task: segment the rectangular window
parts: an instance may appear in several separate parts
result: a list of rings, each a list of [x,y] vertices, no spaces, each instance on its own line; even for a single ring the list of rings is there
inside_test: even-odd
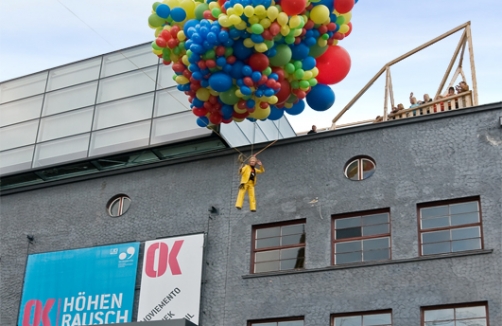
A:
[[[332,325],[335,326],[392,326],[392,314],[390,310],[388,311],[381,311],[371,312],[355,313],[339,315],[332,315]]]
[[[441,254],[472,250],[482,249],[483,245],[482,240],[482,230],[479,197],[448,201],[422,204],[418,204],[419,216],[420,249],[421,255]]]
[[[304,318],[302,317],[290,317],[292,318],[273,319],[256,321],[252,321],[248,322],[248,326],[304,326]]]
[[[438,325],[447,326],[466,326],[470,325],[477,326],[488,326],[488,316],[486,303],[475,303],[473,304],[468,304],[447,306],[422,308],[422,326],[434,326]]]
[[[333,216],[333,231],[332,235],[333,243],[333,265],[383,260],[389,260],[391,257],[390,215],[388,209],[354,213]]]
[[[253,227],[253,244],[252,273],[258,273],[274,271],[297,269],[303,269],[305,260],[305,245],[306,241],[305,226],[306,220],[270,224]]]

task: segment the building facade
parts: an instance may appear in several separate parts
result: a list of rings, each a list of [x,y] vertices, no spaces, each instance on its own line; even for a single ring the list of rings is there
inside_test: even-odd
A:
[[[502,325],[502,129],[500,125],[502,102],[444,113],[363,126],[280,140],[259,155],[266,170],[258,179],[256,187],[258,212],[249,212],[247,200],[241,211],[234,207],[240,179],[237,173],[239,151],[250,155],[251,147],[231,148],[129,168],[6,190],[1,197],[1,325],[16,326],[27,257],[31,254],[133,241],[145,242],[153,239],[199,233],[205,234],[199,325],[279,325],[284,326],[351,325]],[[111,218],[107,204],[118,194],[128,195],[130,204],[123,215]],[[139,279],[136,283],[136,310],[141,289]],[[265,144],[252,149],[258,152]]]

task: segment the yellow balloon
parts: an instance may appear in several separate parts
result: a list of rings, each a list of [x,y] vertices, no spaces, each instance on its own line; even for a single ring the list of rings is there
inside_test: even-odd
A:
[[[266,9],[263,5],[259,5],[254,8],[254,14],[258,16],[263,16],[260,18],[262,18],[266,17],[267,13],[267,11]]]
[[[244,12],[244,8],[241,3],[240,5],[239,3],[233,6],[234,13],[237,15],[241,16]]]
[[[239,24],[242,20],[241,17],[234,14],[235,15],[230,15],[229,17],[229,21],[231,25],[235,25]]]
[[[237,30],[242,30],[246,29],[247,25],[246,22],[241,20],[241,22],[239,24],[235,25],[235,28],[239,29]]]
[[[248,19],[249,24],[251,25],[259,23],[260,19],[256,16],[254,15]]]
[[[156,50],[152,49],[152,52],[156,55],[160,55],[164,52],[161,50]]]
[[[208,101],[210,96],[209,90],[206,88],[202,88],[201,86],[196,92],[196,96],[199,100],[204,101]]]
[[[330,14],[329,10],[326,6],[322,5],[317,5],[312,9],[310,13],[310,17],[315,24],[320,24],[324,23],[327,19],[329,19]]]
[[[295,29],[294,32],[295,33],[292,35],[296,37],[301,35],[302,31],[302,29],[298,28],[299,29]]]
[[[267,108],[263,109],[259,107],[254,110],[254,112],[249,115],[251,117],[257,119],[266,119],[270,114],[270,108],[268,105]]]
[[[286,25],[288,22],[288,15],[286,13],[282,12],[280,13],[279,14],[277,18],[277,22],[282,26]]]
[[[209,10],[211,10],[215,8],[221,9],[220,8],[219,3],[215,1],[216,2],[210,2],[209,5]]]
[[[159,28],[155,28],[155,32],[154,33],[155,37],[158,37],[162,31],[162,28],[158,27]],[[152,28],[154,28],[153,26]]]
[[[218,96],[219,94],[219,92],[212,89],[209,89],[210,94],[214,96]]]
[[[339,31],[340,33],[344,34],[348,32],[350,28],[347,24],[344,24],[340,26]]]
[[[284,105],[285,108],[288,109],[292,108],[293,104],[291,103],[287,103],[287,101]]]
[[[241,118],[232,117],[233,121],[237,122],[241,122],[245,119]]]
[[[188,61],[188,57],[187,55],[183,55],[182,60],[183,64],[186,64],[184,65],[189,66],[190,64],[189,59]]]
[[[289,27],[292,28],[296,28],[301,25],[301,20],[299,16],[297,15],[292,15],[289,21]]]
[[[163,2],[169,6],[171,10],[175,8],[175,7],[179,7],[179,1],[177,0],[165,0],[167,1]]]
[[[195,3],[191,0],[182,0],[179,6],[184,9],[188,17],[192,16],[191,15],[191,13],[194,17]]]
[[[266,52],[268,49],[267,45],[264,43],[258,43],[260,44],[255,44],[254,47],[255,50],[260,53]]]
[[[313,76],[312,72],[310,71],[305,71],[303,76],[302,79],[303,80],[310,80]]]
[[[176,81],[178,84],[182,84],[183,85],[189,83],[189,79],[188,79],[184,76],[182,75],[180,75],[176,77]]]
[[[266,99],[269,104],[275,104],[279,101],[278,100],[277,96],[274,95],[274,96],[267,97]]]
[[[247,109],[243,108],[245,109],[240,109],[236,103],[234,106],[234,111],[240,114],[247,112]]]
[[[278,8],[274,6],[270,6],[267,10],[267,17],[272,21],[273,21],[278,17],[279,13],[279,12]]]
[[[228,18],[229,17],[224,14],[222,14],[218,17],[218,21],[221,26],[226,27],[230,27],[231,25],[231,24]]]
[[[248,18],[253,16],[254,14],[254,7],[253,7],[249,5],[244,8],[244,13],[247,18],[248,16]]]
[[[261,25],[266,29],[270,27],[271,23],[270,19],[266,18],[262,19],[259,23]]]
[[[321,47],[323,47],[327,45],[327,40],[325,40],[321,38],[319,38],[317,42],[317,44]]]
[[[248,48],[250,48],[254,47],[254,43],[250,38],[246,38],[243,42],[244,46]]]
[[[171,61],[175,62],[179,61],[179,56],[173,53],[171,53],[170,56]]]
[[[315,67],[311,70],[312,74],[312,77],[316,78],[319,72],[318,68],[316,67]]]
[[[290,28],[286,25],[285,25],[281,27],[280,32],[283,36],[287,36],[290,32]]]
[[[183,41],[187,38],[186,37],[183,30],[180,30],[177,34],[177,38],[179,41]]]
[[[235,13],[233,8],[230,8],[226,10],[226,14],[229,16],[234,15]]]

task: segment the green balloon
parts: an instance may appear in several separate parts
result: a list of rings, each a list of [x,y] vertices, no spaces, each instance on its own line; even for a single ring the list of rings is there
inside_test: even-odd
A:
[[[271,66],[280,67],[285,65],[288,64],[291,59],[292,55],[292,52],[290,47],[284,44],[281,44],[276,47],[276,55],[270,58],[269,59],[270,64]]]
[[[299,60],[293,62],[295,69],[296,70],[301,69],[302,67],[302,62]]]
[[[296,79],[301,79],[304,75],[304,70],[302,69],[297,69],[294,74]]]
[[[164,19],[160,17],[156,14],[151,14],[148,19],[148,22],[150,26],[155,27],[159,27],[163,25],[165,21]]]
[[[262,71],[262,75],[263,74],[267,76],[271,74],[272,72],[272,71],[271,67],[267,67],[266,69]]]
[[[312,86],[312,87],[317,85],[317,83],[318,83],[316,78],[312,78],[308,81],[310,86]]]
[[[155,41],[153,41],[152,44],[152,48],[155,50],[161,50],[164,48],[161,48],[157,45]]]
[[[213,59],[215,56],[215,51],[211,49],[212,50],[208,50],[205,55],[204,55],[206,59]]]
[[[152,6],[152,8],[155,12],[157,8],[161,3],[162,2],[155,2]]]
[[[300,84],[300,88],[302,89],[306,89],[311,86],[310,85],[309,81],[305,80],[301,80],[299,84]]]
[[[291,94],[287,100],[286,102],[289,103],[293,103],[298,99],[297,96],[296,96],[293,94]]]
[[[299,82],[296,80],[292,80],[290,84],[293,89],[298,89],[299,87]]]
[[[226,48],[225,51],[225,57],[231,56],[233,53],[233,48],[229,47],[231,48]]]
[[[234,105],[235,104],[239,101],[239,98],[235,93],[238,87],[234,86],[227,91],[219,93],[219,97],[223,103],[230,105]]]
[[[341,16],[338,16],[336,20],[336,24],[340,26],[341,25],[345,23],[345,17],[344,17],[340,15]]]
[[[221,10],[217,8],[213,8],[211,11],[212,16],[216,18],[218,18],[221,13]]]
[[[295,37],[291,35],[289,35],[284,38],[285,39],[285,43],[288,44],[293,44],[295,41]]]
[[[296,69],[295,70],[295,66],[291,63],[287,63],[284,68],[286,72],[290,74],[294,73]]]
[[[325,53],[328,47],[328,46],[321,47],[317,44],[314,45],[310,47],[309,55],[315,58],[319,57],[320,56]]]
[[[259,34],[263,33],[264,29],[262,25],[258,24],[253,24],[251,27],[251,31],[255,34]]]
[[[209,10],[209,8],[208,4],[204,3],[203,3],[199,5],[195,8],[195,15],[196,19],[201,20],[203,19],[203,15],[204,11]]]

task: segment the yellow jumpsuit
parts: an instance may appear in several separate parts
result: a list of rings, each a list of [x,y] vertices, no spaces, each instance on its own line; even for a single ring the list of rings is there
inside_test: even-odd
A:
[[[243,204],[245,193],[248,192],[248,196],[249,200],[250,208],[251,211],[256,211],[256,202],[254,189],[257,179],[256,175],[265,172],[263,165],[258,168],[255,167],[255,175],[254,180],[250,180],[252,169],[250,165],[246,165],[240,169],[241,179],[239,190],[237,197],[236,204],[235,203],[236,208],[241,209]]]

